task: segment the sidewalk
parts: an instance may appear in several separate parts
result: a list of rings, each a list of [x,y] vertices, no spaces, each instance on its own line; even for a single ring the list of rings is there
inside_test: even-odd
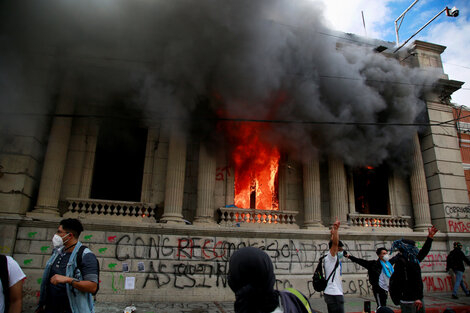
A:
[[[95,308],[95,313],[122,313],[125,307],[132,305],[136,307],[135,313],[233,313],[233,302],[202,302],[159,302],[151,303],[147,302],[137,303],[111,303],[97,302]],[[459,299],[452,299],[449,293],[435,293],[424,297],[425,308],[427,313],[442,313],[446,308],[450,308],[454,309],[456,313],[470,313],[470,297],[461,296]],[[362,297],[345,297],[345,312],[362,312],[364,301],[371,300],[371,309],[375,310],[375,302],[372,298]],[[327,308],[323,298],[315,298],[310,300],[312,307],[316,312],[323,313],[327,313]],[[388,299],[388,306],[392,308],[395,312],[400,312],[400,308],[396,306]],[[30,305],[25,305],[23,312],[34,312],[34,306]]]

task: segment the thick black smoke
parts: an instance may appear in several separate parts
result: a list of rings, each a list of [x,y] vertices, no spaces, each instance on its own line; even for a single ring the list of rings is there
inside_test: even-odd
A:
[[[147,123],[163,118],[172,118],[188,131],[197,129],[204,138],[220,139],[213,118],[218,116],[248,119],[293,121],[297,123],[277,123],[265,134],[266,139],[300,159],[318,151],[325,155],[341,156],[350,165],[379,164],[387,160],[397,160],[404,152],[417,128],[406,126],[383,126],[383,123],[413,123],[425,107],[420,97],[437,78],[428,73],[402,66],[395,60],[374,52],[372,45],[344,44],[338,49],[338,37],[324,28],[319,4],[310,0],[175,0],[169,1],[131,0],[47,0],[35,1],[18,0],[3,3],[1,36],[2,64],[7,69],[0,74],[1,111],[16,106],[28,111],[28,104],[35,104],[30,109],[35,112],[50,112],[52,98],[61,81],[61,73],[72,71],[80,83],[77,92],[79,98],[77,112],[93,112],[96,103],[110,103],[111,112],[117,113],[111,100],[120,94],[132,94],[127,104],[131,109],[140,110]],[[46,74],[48,83],[27,80],[32,68]],[[36,101],[26,100],[24,94],[34,94],[38,84],[44,84],[44,91]]]

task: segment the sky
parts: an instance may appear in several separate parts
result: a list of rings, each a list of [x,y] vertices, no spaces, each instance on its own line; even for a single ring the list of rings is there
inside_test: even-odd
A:
[[[399,31],[400,44],[410,37],[445,7],[451,8],[455,6],[459,9],[459,16],[455,18],[446,16],[444,12],[413,38],[408,44],[412,43],[416,39],[446,46],[447,48],[441,56],[445,72],[451,80],[456,80],[465,82],[461,89],[452,95],[452,102],[459,106],[464,105],[470,108],[470,0],[419,0],[406,14]],[[323,0],[325,8],[324,15],[330,28],[337,30],[394,42],[396,41],[394,22],[414,1],[410,0],[356,0],[352,1],[342,0]],[[361,11],[364,13],[365,29],[363,23]]]

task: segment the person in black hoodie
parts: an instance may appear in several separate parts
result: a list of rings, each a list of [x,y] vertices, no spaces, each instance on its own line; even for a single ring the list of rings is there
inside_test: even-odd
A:
[[[428,236],[421,250],[418,250],[413,240],[405,239],[397,240],[392,243],[392,252],[398,249],[399,253],[389,261],[394,263],[394,272],[391,277],[389,289],[392,300],[396,305],[400,305],[402,313],[415,313],[425,312],[423,301],[423,283],[421,275],[421,271],[420,262],[424,259],[431,249],[433,238],[438,231],[437,227],[433,226],[428,229]]]
[[[470,265],[470,262],[462,251],[462,244],[459,242],[453,242],[454,249],[448,254],[447,261],[446,270],[448,273],[451,269],[455,275],[455,282],[452,294],[452,298],[458,299],[457,293],[460,285],[464,292],[465,292],[466,296],[470,296],[469,292],[466,288],[465,284],[462,279],[463,277],[463,272],[465,271],[464,262],[468,265]]]
[[[271,259],[265,252],[260,249],[252,247],[246,247],[238,250],[231,256],[229,263],[228,283],[230,287],[235,294],[235,299],[234,309],[235,313],[269,313],[273,312],[294,313],[314,313],[306,297],[298,291],[292,288],[288,288],[287,291],[278,291],[273,288],[276,280]]]
[[[394,270],[392,265],[389,261],[390,255],[388,254],[388,250],[384,247],[379,247],[376,251],[378,258],[377,260],[366,260],[355,257],[347,253],[343,254],[351,261],[360,265],[368,270],[369,281],[372,287],[373,292],[375,299],[377,303],[377,307],[383,307],[387,305],[388,290],[389,284],[389,280]]]

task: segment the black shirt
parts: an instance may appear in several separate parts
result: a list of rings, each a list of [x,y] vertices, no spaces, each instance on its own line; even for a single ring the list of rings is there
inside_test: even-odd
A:
[[[72,312],[70,308],[69,302],[66,290],[66,284],[62,283],[55,285],[49,282],[47,286],[46,308],[46,312],[61,312],[67,313]],[[62,253],[58,255],[52,266],[50,270],[49,281],[56,274],[62,275],[66,276],[66,267],[71,255],[71,251],[70,253]]]

